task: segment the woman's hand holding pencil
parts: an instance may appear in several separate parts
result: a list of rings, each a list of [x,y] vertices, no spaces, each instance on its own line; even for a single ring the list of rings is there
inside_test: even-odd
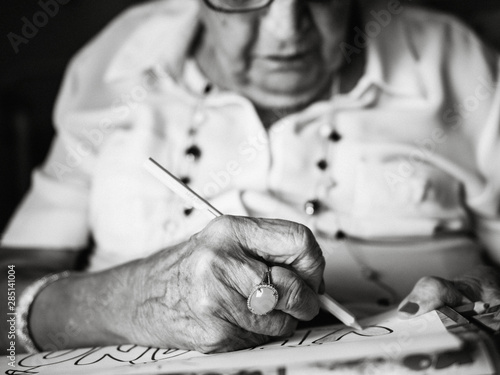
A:
[[[224,215],[208,202],[187,186],[171,173],[154,160],[150,158],[145,164],[147,170],[188,204],[195,208],[205,210],[215,217],[220,217]],[[304,243],[302,249],[298,248],[299,253],[293,254],[300,259],[307,259],[312,248],[317,253],[318,258],[309,265],[310,270],[306,270],[298,271],[299,276],[302,276],[309,285],[314,287],[309,276],[310,271],[317,277],[322,278],[322,270],[324,267],[324,261],[319,248],[311,232],[306,228],[295,223],[274,220],[266,222],[270,222],[280,223],[286,227],[288,226],[289,233],[306,234],[309,244]],[[348,310],[332,298],[326,294],[320,294],[318,302],[321,307],[336,317],[345,324],[359,330],[363,329],[356,320],[355,316]],[[258,249],[258,256],[268,261],[271,255],[263,249]],[[286,257],[281,257],[269,263],[286,263]],[[283,296],[280,297],[281,302],[277,301],[276,310],[289,303],[283,303]],[[272,242],[281,237],[278,230],[275,238],[268,238]],[[285,243],[278,243],[276,248],[286,249]],[[307,299],[300,301],[300,297],[297,303],[300,304],[307,303]],[[295,264],[295,271],[302,269]],[[257,233],[250,233],[251,237],[257,235]],[[320,275],[315,271],[321,269]],[[314,288],[316,292],[319,289]],[[272,253],[277,250],[273,249]]]

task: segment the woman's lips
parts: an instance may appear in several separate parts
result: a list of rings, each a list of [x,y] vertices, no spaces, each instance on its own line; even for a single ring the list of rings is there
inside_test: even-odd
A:
[[[272,54],[256,56],[255,59],[278,69],[293,69],[302,68],[310,64],[310,60],[314,55],[313,49],[308,51],[301,52],[295,53],[290,53]]]
[[[289,61],[299,59],[304,57],[307,56],[308,52],[306,51],[304,52],[296,53],[282,54],[270,55],[263,57],[271,60],[282,61]]]

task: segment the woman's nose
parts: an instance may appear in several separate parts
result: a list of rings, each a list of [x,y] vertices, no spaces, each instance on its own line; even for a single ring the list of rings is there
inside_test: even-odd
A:
[[[311,17],[306,1],[302,0],[275,0],[270,6],[263,20],[265,31],[272,34],[277,39],[281,41],[293,41],[299,38],[300,34],[310,25]]]

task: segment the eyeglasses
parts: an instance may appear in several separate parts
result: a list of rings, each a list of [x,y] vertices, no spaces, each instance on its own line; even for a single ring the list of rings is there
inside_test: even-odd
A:
[[[262,9],[269,6],[274,0],[204,0],[207,6],[211,9],[215,11],[227,13],[241,13],[254,11]],[[308,0],[309,2],[320,3],[327,3],[333,0]]]

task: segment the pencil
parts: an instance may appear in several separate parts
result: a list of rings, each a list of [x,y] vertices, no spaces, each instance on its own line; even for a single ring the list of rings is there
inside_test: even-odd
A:
[[[466,317],[485,313],[486,311],[490,306],[488,303],[485,303],[481,301],[476,301],[454,308],[455,311]]]
[[[221,217],[223,214],[195,192],[174,175],[162,166],[152,158],[149,158],[144,165],[146,169],[162,183],[194,208],[208,211],[215,217]],[[362,330],[361,326],[356,320],[355,316],[347,309],[327,294],[319,295],[320,306],[333,315],[343,323],[358,330]]]
[[[147,170],[160,181],[170,189],[187,203],[191,205],[194,208],[203,210],[207,210],[215,217],[222,216],[222,213],[219,211],[209,203],[181,181],[178,178],[163,167],[153,159],[151,157],[144,165]]]

